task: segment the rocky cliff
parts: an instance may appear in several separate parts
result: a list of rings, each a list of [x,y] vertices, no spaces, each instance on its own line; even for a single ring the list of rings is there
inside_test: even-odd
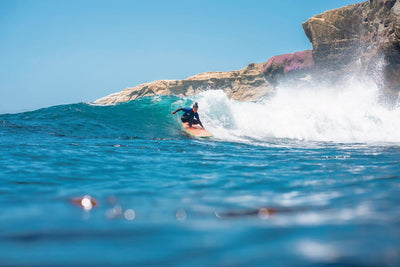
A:
[[[293,53],[274,57],[264,64],[249,64],[244,70],[225,72],[208,72],[190,77],[184,80],[165,80],[142,84],[122,91],[100,99],[94,102],[100,104],[113,104],[129,101],[143,96],[160,95],[170,95],[191,96],[205,90],[216,89],[223,89],[229,97],[237,100],[246,101],[256,100],[265,95],[274,91],[274,86],[283,80],[291,79],[297,83],[310,80],[317,83],[329,80],[336,82],[342,77],[349,73],[358,74],[365,74],[373,78],[380,86],[396,96],[400,90],[400,0],[371,0],[364,2],[329,11],[311,18],[303,24],[303,29],[313,46],[313,50]]]
[[[206,90],[219,89],[223,89],[228,97],[236,100],[247,101],[256,100],[263,96],[272,92],[273,88],[268,81],[263,73],[263,64],[256,64],[252,63],[242,70],[226,72],[208,72],[196,75],[183,80],[163,80],[142,84],[132,88],[128,88],[120,92],[102,98],[95,101],[96,104],[113,104],[130,101],[140,97],[156,95],[170,95],[189,96],[194,95]]]
[[[303,28],[307,36],[313,45],[313,57],[315,64],[315,69],[319,70],[334,71],[342,74],[348,72],[349,70],[363,72],[372,77],[385,88],[397,91],[400,89],[400,0],[371,0],[368,1],[329,11],[311,18],[303,24]]]

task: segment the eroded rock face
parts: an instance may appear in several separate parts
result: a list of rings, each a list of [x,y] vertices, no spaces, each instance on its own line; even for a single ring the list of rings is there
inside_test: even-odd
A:
[[[368,5],[365,3],[347,6],[343,8],[328,11],[320,15],[315,16],[303,24],[303,28],[306,34],[313,46],[313,55],[314,61],[317,67],[334,67],[338,65],[344,65],[357,59],[359,56],[354,53],[359,51],[358,50],[360,46],[360,27],[362,23],[362,10]]]
[[[273,88],[267,80],[263,72],[263,64],[256,64],[252,63],[242,70],[226,72],[208,72],[196,75],[183,80],[163,80],[142,84],[132,88],[128,88],[120,92],[102,98],[95,101],[96,104],[115,104],[130,101],[140,97],[158,95],[167,95],[190,96],[194,95],[206,90],[220,89],[224,90],[228,97],[236,100],[245,101],[251,101],[256,100],[263,96],[272,92]]]
[[[313,56],[316,68],[345,72],[356,69],[376,78],[377,82],[381,84],[384,88],[400,91],[400,0],[371,0],[362,3],[356,4],[333,10],[315,16],[303,24],[303,28],[307,36],[313,45]]]

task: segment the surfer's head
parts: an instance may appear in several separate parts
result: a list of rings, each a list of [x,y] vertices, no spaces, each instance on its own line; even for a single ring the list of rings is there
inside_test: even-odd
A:
[[[194,112],[197,112],[198,110],[198,104],[199,103],[195,102],[192,107]]]

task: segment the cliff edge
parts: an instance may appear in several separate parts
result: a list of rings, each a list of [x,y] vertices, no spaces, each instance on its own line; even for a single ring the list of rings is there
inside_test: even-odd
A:
[[[263,64],[256,64],[252,63],[242,70],[225,72],[208,72],[195,75],[184,80],[163,80],[142,84],[132,88],[128,88],[120,92],[115,93],[95,101],[96,104],[115,104],[130,101],[140,97],[158,95],[168,95],[191,96],[207,90],[220,89],[224,90],[228,97],[236,100],[245,101],[251,101],[256,100],[265,95],[270,93],[274,90],[263,73]]]

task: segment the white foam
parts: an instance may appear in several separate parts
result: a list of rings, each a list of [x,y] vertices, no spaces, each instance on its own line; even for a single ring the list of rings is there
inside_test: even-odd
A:
[[[254,140],[261,141],[273,138],[284,138],[313,141],[356,142],[400,142],[400,107],[388,108],[379,102],[379,89],[374,83],[351,80],[344,85],[339,85],[328,87],[304,88],[297,88],[293,86],[281,86],[273,97],[257,102],[241,102],[229,99],[222,90],[207,91],[195,96],[193,100],[198,101],[200,106],[199,112],[204,123],[216,138],[233,141],[243,141]]]

